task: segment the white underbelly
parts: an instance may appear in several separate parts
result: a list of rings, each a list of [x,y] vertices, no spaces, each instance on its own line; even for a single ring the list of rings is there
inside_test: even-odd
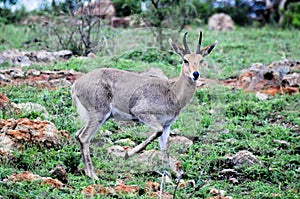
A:
[[[113,106],[111,112],[114,119],[119,120],[126,120],[124,121],[131,120],[136,120],[137,118],[128,113],[122,111],[114,107]]]
[[[111,111],[112,115],[113,118],[117,120],[130,121],[138,121],[140,120],[136,117],[128,113],[124,112],[120,110],[115,107],[112,107]],[[171,115],[155,115],[159,122],[162,126],[170,126],[177,118],[177,116]]]
[[[177,116],[171,115],[162,115],[164,116],[160,115],[162,116],[157,116],[157,119],[161,122],[159,123],[163,125],[161,126],[170,126],[177,118]]]

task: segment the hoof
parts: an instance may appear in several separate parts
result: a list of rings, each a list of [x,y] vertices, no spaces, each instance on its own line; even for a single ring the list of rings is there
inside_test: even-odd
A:
[[[129,157],[128,152],[126,150],[124,157],[124,158],[126,161]]]
[[[98,176],[94,176],[93,179],[95,180],[99,180]]]
[[[98,176],[94,173],[94,172],[90,174],[86,174],[86,176],[90,178],[95,180],[99,180]]]

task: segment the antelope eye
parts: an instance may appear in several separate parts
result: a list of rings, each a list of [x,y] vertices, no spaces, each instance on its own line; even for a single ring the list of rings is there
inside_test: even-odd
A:
[[[185,59],[182,61],[186,64],[190,63]]]

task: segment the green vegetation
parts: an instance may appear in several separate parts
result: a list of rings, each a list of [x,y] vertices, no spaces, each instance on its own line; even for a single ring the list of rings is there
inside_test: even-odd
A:
[[[193,198],[205,198],[210,196],[209,191],[213,188],[225,190],[227,195],[237,198],[299,198],[300,188],[299,180],[300,176],[299,169],[300,161],[299,148],[300,138],[299,133],[300,119],[300,94],[288,95],[276,95],[265,101],[260,101],[255,97],[255,93],[245,93],[239,90],[233,90],[219,85],[197,90],[191,103],[184,110],[172,127],[180,135],[187,136],[195,142],[185,155],[179,155],[173,151],[169,153],[181,161],[184,173],[183,180],[194,180],[197,187],[189,186],[177,189],[176,198],[184,198],[193,193]],[[105,144],[101,147],[97,147],[97,142],[92,146],[94,167],[101,171],[97,182],[87,178],[82,174],[82,166],[78,145],[74,144],[64,143],[62,148],[54,149],[42,149],[37,146],[25,146],[21,152],[15,151],[13,160],[0,159],[0,180],[10,175],[27,171],[43,176],[50,176],[49,172],[58,164],[62,164],[67,168],[68,176],[68,183],[72,188],[64,188],[59,190],[35,181],[11,183],[0,183],[0,196],[7,198],[88,198],[81,193],[83,188],[95,183],[108,187],[113,187],[117,180],[123,180],[126,185],[138,185],[141,191],[136,195],[117,195],[110,198],[148,198],[142,189],[146,186],[147,181],[160,182],[160,174],[141,168],[138,164],[108,155],[106,149],[111,145]],[[235,31],[214,33],[204,28],[204,36],[203,47],[217,39],[219,43],[215,50],[206,60],[209,64],[209,68],[203,69],[201,76],[222,79],[229,78],[235,76],[255,62],[269,63],[284,58],[295,60],[300,58],[299,31],[283,30],[266,27],[259,29],[238,27]],[[61,62],[45,65],[33,65],[24,69],[35,68],[41,70],[48,70],[73,69],[77,71],[86,72],[102,67],[110,67],[140,72],[151,67],[161,68],[170,77],[178,76],[180,69],[180,58],[170,51],[160,51],[151,44],[151,40],[144,30],[120,30],[111,38],[116,45],[109,54],[101,53],[94,59],[73,58],[67,62]],[[66,130],[74,139],[76,131],[81,127],[76,119],[76,111],[71,102],[70,90],[66,88],[59,88],[55,90],[40,89],[29,86],[8,86],[0,88],[0,92],[5,94],[13,103],[30,102],[36,102],[45,107],[52,117],[48,118],[60,130]],[[150,130],[146,126],[135,124],[124,124],[110,120],[100,130],[106,129],[114,133],[109,138],[114,141],[124,138],[129,138],[138,144],[148,136],[144,133]],[[6,25],[0,33],[1,50],[14,48],[23,49],[22,43],[32,36],[29,28]],[[226,160],[225,156],[234,154],[242,150],[247,150],[251,152],[261,161],[263,165],[235,167]],[[188,39],[191,50],[195,48],[198,35],[198,29],[193,27]],[[229,180],[229,176],[220,174],[223,169],[235,169],[238,182],[234,183]],[[20,117],[7,113],[0,113],[1,118]],[[147,149],[159,149],[157,141],[150,145]],[[174,187],[167,184],[166,191],[173,193]],[[95,140],[99,143],[105,136],[96,135]],[[1,69],[8,67],[9,63],[5,63],[0,66]],[[22,115],[33,119],[39,115]],[[273,140],[284,140],[287,144],[277,142]],[[181,43],[181,37],[172,39]],[[97,194],[96,198],[109,198]],[[36,45],[31,49],[39,49]]]
[[[291,26],[300,29],[300,4],[298,3],[291,3],[287,6],[289,6],[289,8],[288,10],[284,12],[284,20],[283,25],[289,27],[287,26]]]

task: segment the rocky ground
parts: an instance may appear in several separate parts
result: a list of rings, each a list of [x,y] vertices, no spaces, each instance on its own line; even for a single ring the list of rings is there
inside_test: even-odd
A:
[[[198,83],[199,88],[219,84],[231,87],[233,89],[242,89],[246,92],[256,92],[257,96],[260,100],[264,100],[273,95],[286,93],[291,94],[299,92],[300,78],[300,61],[295,61],[283,60],[274,62],[268,65],[261,63],[255,63],[250,66],[248,70],[242,72],[241,76],[225,80],[205,79],[201,79]],[[15,85],[13,86],[28,85],[41,88],[54,89],[60,87],[70,87],[75,80],[84,74],[71,70],[52,71],[34,70],[36,69],[24,70],[24,67],[33,63],[52,62],[56,60],[65,60],[71,57],[73,53],[66,51],[61,51],[53,53],[44,51],[34,52],[5,51],[0,54],[0,63],[6,62],[10,65],[16,66],[0,70],[0,86]],[[43,147],[61,147],[61,144],[66,142],[73,143],[75,142],[66,131],[58,131],[52,122],[40,120],[39,118],[32,120],[25,118],[18,119],[0,119],[0,156],[9,159],[14,159],[13,151],[20,151],[24,148],[23,144],[36,145]],[[42,184],[48,184],[57,189],[72,189],[67,183],[68,181],[65,169],[60,164],[51,171],[53,178],[39,176],[27,171],[9,176],[0,182],[37,181]],[[83,188],[82,193],[91,197],[97,194],[103,195],[119,193],[135,193],[141,191],[147,192],[149,196],[159,196],[159,184],[152,182],[147,182],[146,190],[139,190],[139,187],[132,185],[125,185],[123,181],[117,181],[114,187],[105,187],[95,184]],[[45,108],[38,104],[31,103],[19,104],[12,103],[3,93],[0,93],[0,111],[9,111],[17,114],[23,111],[33,111],[43,113],[47,119],[50,115]],[[225,157],[224,163],[234,166],[258,164],[263,164],[249,151],[242,150],[231,156]],[[150,168],[155,168],[155,164],[160,161],[162,155],[159,151],[151,150],[141,152],[134,160]],[[109,141],[113,145],[107,149],[108,153],[118,157],[124,157],[125,152],[136,145],[133,141],[128,139],[115,142]],[[175,132],[171,139],[171,144],[181,145],[179,153],[185,153],[189,147],[193,146],[193,141],[187,137],[179,136],[178,137]],[[234,169],[225,169],[218,174],[223,178],[225,178],[234,183],[237,181],[236,177],[237,173]],[[178,172],[181,168],[181,163],[174,157],[170,157],[170,167],[173,172]],[[230,196],[225,196],[224,191],[215,189],[211,190],[212,198],[217,198],[230,199]],[[160,70],[146,71],[143,75],[157,76],[166,78]],[[188,182],[180,181],[179,186],[186,186]],[[172,198],[171,193],[166,193],[167,198]],[[280,143],[284,145],[289,143]]]

